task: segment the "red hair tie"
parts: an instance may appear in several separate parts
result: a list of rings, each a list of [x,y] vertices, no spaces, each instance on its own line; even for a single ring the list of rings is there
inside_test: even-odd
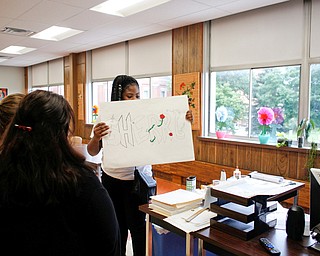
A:
[[[24,131],[28,131],[28,132],[32,131],[32,127],[21,125],[15,124],[14,126],[18,128],[18,129],[22,129]]]

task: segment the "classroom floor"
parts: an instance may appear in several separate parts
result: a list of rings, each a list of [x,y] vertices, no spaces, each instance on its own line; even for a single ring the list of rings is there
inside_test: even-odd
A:
[[[157,185],[157,194],[162,194],[171,191],[181,188],[185,188],[183,186],[166,180],[162,179],[156,177]],[[130,233],[129,233],[127,245],[127,249],[126,254],[128,256],[133,256],[131,238]]]

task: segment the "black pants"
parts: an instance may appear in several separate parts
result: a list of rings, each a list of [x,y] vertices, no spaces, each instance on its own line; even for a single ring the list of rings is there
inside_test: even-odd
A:
[[[145,256],[146,254],[145,247],[146,249],[146,230],[145,213],[138,210],[139,204],[139,200],[137,196],[132,193],[133,183],[135,181],[129,181],[116,179],[110,176],[103,172],[102,175],[102,183],[109,193],[114,205],[120,228],[121,238],[121,255],[124,256],[126,251],[126,246],[128,234],[129,229],[132,239],[132,243],[134,256]]]

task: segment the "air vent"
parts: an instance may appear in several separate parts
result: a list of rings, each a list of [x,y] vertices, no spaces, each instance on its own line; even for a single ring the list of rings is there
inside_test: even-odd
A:
[[[3,56],[0,55],[0,62],[3,62],[7,60],[12,58],[13,57]]]
[[[27,36],[27,37],[32,35],[36,33],[35,32],[28,30],[16,28],[8,27],[3,27],[5,28],[1,29],[1,33],[3,33],[13,35],[23,36]]]

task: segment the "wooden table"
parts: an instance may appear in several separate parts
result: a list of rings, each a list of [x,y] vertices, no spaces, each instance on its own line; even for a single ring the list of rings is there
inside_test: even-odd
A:
[[[295,241],[288,238],[285,229],[272,228],[268,231],[263,233],[262,234],[247,241],[221,231],[209,227],[199,231],[190,233],[188,237],[186,233],[163,220],[165,216],[155,212],[150,209],[148,204],[140,205],[139,209],[147,214],[147,255],[152,256],[152,229],[152,223],[156,224],[168,230],[186,238],[186,255],[193,255],[193,238],[199,239],[199,250],[198,248],[199,255],[204,255],[204,249],[224,256],[232,255],[243,256],[265,256],[269,255],[261,245],[260,246],[259,239],[261,237],[267,237],[281,252],[281,256],[291,256],[320,255],[320,253],[307,247],[316,242],[311,236],[305,237],[300,241]],[[286,214],[284,212],[279,218],[286,218]]]
[[[311,237],[303,237],[302,241],[295,241],[288,238],[285,230],[273,228],[266,232],[248,241],[244,240],[228,234],[224,232],[211,228],[206,228],[206,229],[196,232],[192,235],[202,241],[202,245],[204,249],[214,252],[219,252],[219,254],[224,255],[251,256],[256,255],[258,256],[269,255],[261,245],[260,246],[259,239],[261,237],[267,237],[281,252],[281,256],[293,256],[297,255],[301,256],[306,255],[320,255],[320,253],[312,249],[308,249],[307,247],[315,242]]]

